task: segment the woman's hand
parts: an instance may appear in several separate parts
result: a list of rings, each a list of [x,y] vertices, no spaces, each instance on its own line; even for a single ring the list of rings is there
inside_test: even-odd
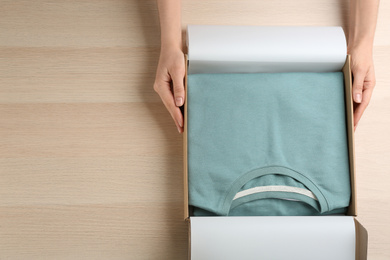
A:
[[[184,104],[185,96],[184,86],[185,68],[185,60],[184,55],[181,49],[177,47],[170,47],[166,48],[161,48],[160,56],[154,84],[154,89],[158,94],[171,115],[178,129],[179,133],[183,133],[184,120],[180,108]]]
[[[372,46],[360,46],[347,51],[351,56],[351,69],[353,77],[353,86],[352,92],[354,103],[354,132],[356,129],[357,125],[369,103],[376,83],[373,61],[372,54]]]
[[[348,52],[351,56],[351,67],[353,79],[353,87],[352,92],[354,103],[354,130],[356,130],[358,123],[370,101],[373,90],[376,83],[375,76],[372,54],[374,37],[377,19],[379,4],[379,0],[350,0],[350,8],[348,32]]]

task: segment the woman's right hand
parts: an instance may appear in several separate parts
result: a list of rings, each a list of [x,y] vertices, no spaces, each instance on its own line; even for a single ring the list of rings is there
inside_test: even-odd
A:
[[[184,120],[180,108],[184,104],[185,98],[184,84],[185,72],[185,60],[183,51],[177,47],[170,47],[166,48],[162,48],[161,51],[154,84],[154,89],[159,95],[162,101],[172,117],[177,127],[179,133],[183,133]]]

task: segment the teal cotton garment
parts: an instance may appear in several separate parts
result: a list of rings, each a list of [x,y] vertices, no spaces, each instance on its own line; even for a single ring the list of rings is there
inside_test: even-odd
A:
[[[198,74],[188,75],[187,95],[189,203],[194,209],[194,215],[246,216],[251,215],[323,215],[337,213],[345,213],[351,197],[344,93],[344,81],[342,72],[330,73],[271,73],[249,74]]]

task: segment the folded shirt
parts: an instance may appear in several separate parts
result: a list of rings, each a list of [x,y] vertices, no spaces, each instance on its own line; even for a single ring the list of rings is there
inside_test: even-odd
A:
[[[351,197],[344,92],[344,81],[342,72],[330,73],[279,73],[237,74],[198,74],[188,75],[187,88],[187,96],[189,204],[193,206],[195,215],[322,215],[346,212]]]

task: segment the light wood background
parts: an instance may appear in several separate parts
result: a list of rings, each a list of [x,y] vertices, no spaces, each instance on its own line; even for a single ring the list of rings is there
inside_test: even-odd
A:
[[[187,231],[183,218],[182,157],[182,136],[178,134],[172,120],[152,87],[159,54],[159,25],[156,5],[154,0],[70,0],[66,1],[52,0],[0,0],[0,246],[0,259],[187,259]],[[390,56],[390,2],[382,0],[374,49],[377,83],[371,102],[356,132],[357,185],[358,189],[358,218],[369,231],[369,260],[390,259],[390,228],[389,224],[390,186],[390,109],[390,76],[388,72]],[[347,29],[348,0],[261,0],[223,0],[193,1],[185,0],[183,4],[183,30],[187,24],[287,25],[340,25]]]

